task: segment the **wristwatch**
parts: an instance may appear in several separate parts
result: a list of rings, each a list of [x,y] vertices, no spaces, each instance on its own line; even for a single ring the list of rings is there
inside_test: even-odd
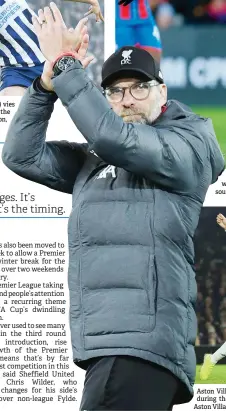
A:
[[[67,53],[66,55],[66,53],[56,58],[58,59],[54,62],[53,67],[54,76],[57,76],[70,67],[74,64],[77,60],[73,54]]]

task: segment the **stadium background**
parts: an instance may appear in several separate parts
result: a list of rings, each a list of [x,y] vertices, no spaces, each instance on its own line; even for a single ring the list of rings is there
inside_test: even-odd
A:
[[[175,98],[193,107],[197,113],[212,118],[220,145],[224,154],[226,153],[226,128],[224,119],[226,102],[226,51],[224,41],[226,37],[226,0],[188,0],[184,1],[178,0],[151,0],[151,2],[156,19],[161,32],[163,51],[162,67],[165,81],[168,87],[170,98]]]

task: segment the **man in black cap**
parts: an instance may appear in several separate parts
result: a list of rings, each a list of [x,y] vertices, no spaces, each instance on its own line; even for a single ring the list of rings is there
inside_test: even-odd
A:
[[[104,97],[87,76],[83,67],[85,57],[81,50],[77,53],[81,33],[76,32],[69,36],[58,19],[58,13],[53,6],[54,21],[50,10],[45,10],[45,27],[33,20],[41,49],[47,60],[44,73],[27,91],[11,124],[3,150],[2,158],[6,166],[22,177],[72,195],[73,206],[69,222],[69,261],[70,321],[74,363],[87,371],[80,410],[171,410],[174,404],[191,401],[196,365],[194,347],[197,332],[194,306],[196,298],[196,283],[193,269],[194,255],[192,239],[197,226],[200,212],[209,185],[215,182],[224,168],[224,161],[210,120],[198,116],[177,101],[167,101],[167,90],[158,65],[147,51],[125,46],[112,55],[105,63],[103,69],[103,81]],[[70,143],[66,141],[45,141],[47,126],[57,98],[61,100],[75,124],[86,140],[86,144]],[[83,43],[88,43],[87,34],[82,29]]]
[[[135,122],[143,124],[152,124],[164,110],[167,99],[167,88],[163,80],[163,76],[160,69],[159,63],[152,58],[145,50],[131,46],[127,46],[121,48],[115,53],[104,63],[102,71],[102,86],[104,89],[104,93],[107,99],[110,103],[115,113],[122,117],[125,122]]]

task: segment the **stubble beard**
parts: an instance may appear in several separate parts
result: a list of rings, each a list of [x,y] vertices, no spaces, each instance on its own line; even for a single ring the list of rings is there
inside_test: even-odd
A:
[[[148,123],[145,123],[151,125],[158,119],[158,118],[161,114],[162,113],[162,109],[159,101],[151,112],[148,119]]]
[[[161,108],[158,104],[151,112],[149,116],[144,113],[139,112],[138,110],[130,109],[124,110],[121,114],[122,119],[123,117],[124,122],[129,123],[135,123],[142,124],[151,125],[154,123],[161,113]]]

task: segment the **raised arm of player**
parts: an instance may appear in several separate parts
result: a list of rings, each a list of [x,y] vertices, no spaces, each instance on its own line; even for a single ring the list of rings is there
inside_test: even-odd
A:
[[[95,14],[97,23],[98,22],[100,21],[104,21],[104,17],[103,17],[99,3],[99,1],[97,0],[62,0],[64,1],[68,1],[84,3],[90,4],[89,12],[85,13],[85,16],[87,16],[91,14]]]
[[[221,227],[225,230],[226,230],[226,217],[225,219],[224,215],[220,214],[218,214],[216,220],[218,225]]]

